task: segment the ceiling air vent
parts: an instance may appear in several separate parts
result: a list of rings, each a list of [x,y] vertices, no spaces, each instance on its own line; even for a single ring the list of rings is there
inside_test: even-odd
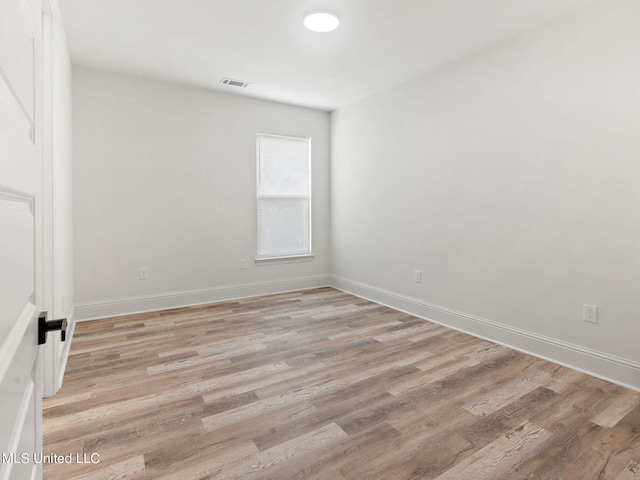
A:
[[[237,80],[226,78],[222,78],[220,82],[221,84],[226,85],[245,88],[249,86],[251,82],[245,82]]]

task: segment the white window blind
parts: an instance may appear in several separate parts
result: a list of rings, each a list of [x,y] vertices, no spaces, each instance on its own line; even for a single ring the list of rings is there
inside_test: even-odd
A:
[[[311,204],[310,171],[310,139],[258,133],[256,138],[257,160],[257,231],[258,235],[257,248],[258,258],[281,257],[311,254],[311,223],[310,212]]]

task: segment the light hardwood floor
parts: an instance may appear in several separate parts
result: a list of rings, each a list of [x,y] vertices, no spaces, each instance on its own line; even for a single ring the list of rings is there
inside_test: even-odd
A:
[[[387,479],[490,480],[509,479],[640,480],[640,394],[572,370],[446,328],[328,288],[300,292],[86,322],[77,325],[63,387],[56,396],[44,402],[44,452],[74,456],[70,464],[45,464],[45,479],[168,479],[185,480],[208,479]],[[76,455],[87,461],[99,454],[99,464],[77,463]]]

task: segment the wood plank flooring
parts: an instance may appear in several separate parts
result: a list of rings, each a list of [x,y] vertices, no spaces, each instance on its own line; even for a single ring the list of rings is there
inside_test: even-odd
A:
[[[56,396],[44,401],[44,454],[73,455],[71,463],[45,464],[46,480],[133,479],[161,480],[246,479],[346,480],[385,479],[491,480],[508,479],[640,480],[640,394],[552,363],[505,348],[331,289],[320,289],[80,323],[75,332],[63,387]]]

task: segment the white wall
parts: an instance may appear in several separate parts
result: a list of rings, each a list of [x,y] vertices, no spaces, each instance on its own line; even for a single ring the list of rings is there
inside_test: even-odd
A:
[[[77,318],[84,319],[328,284],[329,272],[329,113],[257,100],[246,97],[189,88],[85,68],[73,67],[73,88],[75,243],[75,285]],[[316,259],[306,262],[256,266],[255,135],[257,130],[312,138],[313,248]],[[148,280],[138,280],[139,267],[148,267]],[[248,269],[240,270],[240,259],[248,259]]]
[[[332,270],[336,286],[454,326],[640,388],[640,294],[640,194],[640,3],[630,0],[616,0],[479,53],[332,114]],[[585,303],[599,306],[599,325],[582,322],[582,307]],[[413,269],[422,270],[422,283],[413,282]]]

